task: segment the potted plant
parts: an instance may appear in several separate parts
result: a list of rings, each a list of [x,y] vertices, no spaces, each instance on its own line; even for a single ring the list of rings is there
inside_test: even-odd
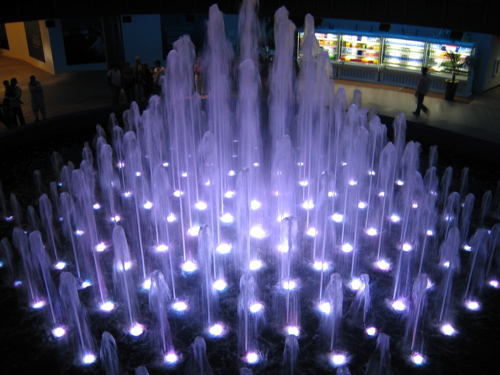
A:
[[[461,54],[447,50],[446,53],[449,59],[449,60],[443,63],[445,71],[451,74],[451,80],[446,80],[445,95],[445,100],[453,101],[454,99],[457,88],[459,82],[457,81],[456,76],[466,73],[467,68],[472,68],[473,59],[470,55],[462,59]]]

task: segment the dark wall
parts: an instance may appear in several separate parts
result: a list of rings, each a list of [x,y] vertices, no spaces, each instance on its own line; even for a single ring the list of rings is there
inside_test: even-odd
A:
[[[305,14],[310,13],[316,17],[351,19],[435,27],[454,30],[500,35],[500,23],[498,19],[500,12],[500,1],[496,0],[260,0],[260,14],[270,16],[281,6],[286,6],[290,13],[290,17],[300,27]],[[131,14],[146,14],[207,13],[210,5],[216,2],[223,13],[238,13],[240,1],[228,0],[185,0],[181,1],[161,0],[142,1],[124,0],[84,0],[80,1],[58,0],[22,0],[20,1],[2,1],[0,7],[0,23],[19,21],[83,16]]]

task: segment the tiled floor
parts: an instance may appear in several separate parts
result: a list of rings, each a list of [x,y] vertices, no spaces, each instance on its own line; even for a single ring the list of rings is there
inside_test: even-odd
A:
[[[349,98],[356,88],[361,89],[363,106],[374,107],[378,114],[392,117],[403,112],[410,121],[458,133],[464,135],[500,144],[500,87],[488,91],[480,95],[474,95],[468,100],[459,100],[452,102],[444,100],[443,95],[431,94],[425,98],[425,103],[429,108],[431,112],[430,116],[423,114],[418,118],[412,115],[416,105],[415,98],[412,90],[399,87],[371,84],[351,81],[337,80],[336,87],[345,86]],[[23,92],[24,105],[23,110],[27,123],[33,122],[34,118],[31,112],[28,84],[30,75],[35,75],[44,87],[47,112],[48,117],[55,117],[92,109],[108,106],[111,100],[109,89],[106,83],[106,71],[92,71],[56,74],[52,74],[39,69],[23,61],[6,57],[0,55],[0,80],[16,77]],[[7,131],[6,127],[0,122],[0,132]]]

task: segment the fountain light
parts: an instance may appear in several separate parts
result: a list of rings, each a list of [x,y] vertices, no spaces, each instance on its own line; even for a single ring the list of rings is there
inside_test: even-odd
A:
[[[440,326],[440,330],[444,335],[449,336],[453,336],[457,334],[458,332],[450,323],[446,323]]]
[[[403,186],[405,183],[403,180],[399,179],[397,180],[395,181],[397,182],[395,182],[397,186]]]
[[[315,260],[313,264],[313,268],[317,271],[327,271],[329,268],[329,263],[327,262],[323,262],[319,260]]]
[[[338,194],[334,191],[330,191],[327,193],[328,197],[333,198],[331,197],[336,197],[337,195]]]
[[[351,289],[355,291],[357,291],[361,289],[364,285],[362,281],[358,278],[353,278],[348,284]]]
[[[400,216],[396,214],[393,214],[390,216],[390,220],[394,223],[399,223],[401,221],[401,217]]]
[[[258,167],[261,165],[257,162],[254,162],[253,165],[254,167]]]
[[[286,333],[289,335],[298,337],[300,333],[300,330],[298,326],[287,326],[285,329]]]
[[[177,219],[176,215],[172,213],[170,213],[167,217],[167,221],[171,223],[176,221]]]
[[[177,353],[173,352],[170,352],[164,355],[164,362],[170,365],[176,364],[179,360],[179,357]]]
[[[225,224],[230,224],[234,222],[234,218],[232,214],[228,213],[224,213],[220,218],[220,221]]]
[[[42,300],[38,300],[40,301],[37,301],[33,303],[32,303],[31,307],[34,309],[39,309],[43,308],[46,304],[46,301]]]
[[[250,230],[250,236],[257,239],[262,239],[266,237],[267,235],[266,231],[265,231],[261,225],[254,225]]]
[[[255,199],[253,199],[250,203],[250,207],[252,210],[256,210],[260,209],[262,205],[261,202]]]
[[[216,251],[220,254],[227,254],[231,252],[232,248],[231,244],[226,243],[222,243],[217,246]]]
[[[115,215],[111,217],[110,220],[115,223],[117,223],[121,221],[121,219],[120,215]]]
[[[156,252],[164,252],[168,251],[169,247],[167,245],[163,244],[158,244],[155,248]]]
[[[373,326],[370,326],[365,329],[365,333],[369,336],[372,337],[376,336],[378,332],[377,328]]]
[[[406,300],[402,299],[399,299],[392,301],[391,306],[392,309],[397,312],[402,312],[406,310],[408,308]]]
[[[318,231],[314,227],[313,229],[312,227],[307,229],[306,234],[311,237],[316,237],[318,235]]]
[[[244,360],[245,362],[249,364],[257,364],[260,360],[260,355],[256,352],[249,352],[245,355]]]
[[[323,301],[318,304],[318,310],[323,313],[323,314],[328,315],[331,313],[331,304],[328,302],[327,301]]]
[[[412,363],[418,366],[425,364],[426,360],[424,356],[421,353],[415,352],[411,354],[410,359]]]
[[[258,302],[252,303],[249,307],[250,312],[255,314],[262,311],[264,307],[262,303]]]
[[[213,284],[212,283],[213,288],[217,290],[218,291],[223,291],[227,288],[227,284],[225,280],[221,279],[217,279],[219,280],[215,280]]]
[[[412,208],[414,208],[415,209],[419,207],[419,206],[418,202],[413,202],[412,204]]]
[[[151,286],[151,280],[152,279],[148,278],[144,280],[141,286],[143,290],[150,290]]]
[[[253,259],[255,260],[251,260],[249,264],[249,269],[252,271],[256,271],[262,268],[263,267],[263,263],[262,261],[258,259]]]
[[[342,243],[341,250],[345,253],[349,253],[353,251],[354,249],[354,247],[349,243],[344,243],[343,245]]]
[[[283,289],[288,290],[293,290],[297,288],[297,282],[293,280],[286,280],[282,282],[282,285]]]
[[[100,310],[106,312],[110,312],[114,310],[115,306],[115,304],[114,303],[110,301],[106,301],[100,305]]]
[[[382,271],[390,271],[392,267],[391,263],[384,259],[379,259],[379,260],[375,262],[374,266],[378,269]]]
[[[368,173],[369,176],[375,176],[376,174],[377,173],[373,170],[369,170]]]
[[[474,300],[466,300],[464,303],[466,308],[469,310],[474,311],[478,311],[481,309],[481,305],[478,301]]]
[[[9,216],[5,218],[5,221],[9,222],[14,220],[14,216]]]
[[[57,262],[54,266],[54,268],[58,270],[62,270],[67,266],[66,262],[62,261]]]
[[[118,167],[116,168],[123,169],[125,167],[125,163],[122,161],[118,161],[116,166]]]
[[[367,202],[361,201],[358,204],[358,208],[360,209],[364,209],[368,206]]]
[[[226,193],[225,191],[224,197],[230,199],[235,197],[236,196],[236,192],[234,191],[227,191]]]
[[[132,196],[132,192],[131,191],[127,191],[122,194],[122,195],[124,198],[128,198]]]
[[[181,176],[184,177],[188,177],[188,173],[186,171],[182,171],[184,172],[181,172]]]
[[[341,223],[343,220],[343,215],[339,213],[334,213],[331,217],[332,220],[337,223]]]
[[[13,283],[14,287],[20,287],[22,285],[22,281],[21,280],[17,280]]]
[[[96,360],[96,356],[94,354],[90,353],[86,354],[82,357],[82,364],[87,365],[89,365],[95,362]]]
[[[215,337],[219,337],[223,336],[225,332],[225,328],[222,324],[218,323],[215,324],[209,327],[208,331],[211,336]]]
[[[285,219],[288,217],[290,217],[290,214],[288,213],[285,213],[278,215],[277,220],[278,223],[280,223]]]
[[[434,231],[430,229],[426,231],[426,235],[429,236],[434,236]]]
[[[197,270],[198,268],[197,264],[194,261],[190,260],[186,260],[181,266],[182,271],[186,272],[187,273],[191,273]]]
[[[330,354],[330,360],[331,364],[335,367],[340,367],[346,365],[348,362],[348,358],[346,353],[344,352],[333,352],[331,353]]]
[[[307,187],[309,185],[309,181],[307,180],[301,180],[300,182],[299,180],[299,185],[303,187]]]
[[[370,236],[377,236],[378,234],[378,230],[376,228],[372,227],[365,229],[365,233]]]
[[[413,250],[413,246],[409,243],[403,243],[401,247],[402,250],[406,252],[412,251]]]
[[[82,230],[76,229],[78,230],[75,230],[74,234],[77,236],[83,236],[85,232]]]
[[[93,204],[93,209],[95,210],[99,210],[101,207],[100,203],[97,202]]]
[[[98,252],[102,252],[106,250],[107,248],[106,244],[103,242],[100,243],[95,246],[95,250]]]
[[[144,331],[144,326],[138,323],[133,323],[129,330],[129,334],[136,337],[141,336]]]
[[[278,244],[277,247],[278,251],[282,253],[288,253],[288,252],[290,249],[288,244],[286,243],[280,243],[282,244]]]
[[[472,249],[472,247],[470,245],[466,244],[464,244],[462,248],[463,248],[464,251],[470,252]]]
[[[348,181],[348,184],[351,186],[357,186],[358,182],[357,180],[351,179]]]
[[[177,301],[172,304],[173,311],[174,310],[178,312],[183,312],[187,310],[188,306],[186,302],[184,301]]]
[[[169,163],[167,162],[165,162],[161,164],[165,167],[168,167],[169,165]]]
[[[442,266],[445,268],[449,268],[451,264],[450,261],[446,261],[442,263]]]
[[[493,279],[492,279],[488,281],[488,285],[496,289],[500,288],[500,284],[499,280]]]
[[[59,326],[51,330],[52,335],[56,338],[60,338],[63,337],[66,333],[66,329],[62,326]]]
[[[132,261],[127,261],[123,262],[118,262],[116,265],[116,269],[119,271],[127,271],[132,268]]]
[[[233,170],[231,170],[227,173],[229,174],[227,175],[232,177],[236,175],[236,172]]]
[[[307,210],[310,210],[314,208],[314,202],[311,200],[307,200],[303,202],[302,207]]]
[[[174,197],[178,197],[177,198],[181,197],[184,193],[180,190],[175,190],[173,193]]]
[[[88,280],[84,280],[80,285],[80,286],[81,289],[85,289],[93,284],[92,283],[92,282]]]
[[[146,201],[143,206],[143,208],[148,210],[152,209],[153,205],[154,204],[150,201]]]
[[[203,201],[199,201],[194,204],[194,205],[197,210],[202,211],[206,210],[208,207],[207,203]]]
[[[191,236],[192,237],[197,237],[199,233],[200,229],[200,226],[191,226],[187,231],[187,235]]]

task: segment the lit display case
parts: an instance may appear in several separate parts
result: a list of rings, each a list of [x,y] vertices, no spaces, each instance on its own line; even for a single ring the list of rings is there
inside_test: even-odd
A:
[[[473,54],[473,45],[457,45],[436,43],[430,42],[428,45],[427,65],[433,75],[440,75],[445,76],[450,74],[446,70],[447,64],[449,63],[450,59],[447,52],[458,53],[462,62]],[[469,74],[469,66],[464,66],[457,75],[457,79],[466,81]]]
[[[358,35],[341,35],[341,49],[340,60],[344,62],[349,62],[371,64],[377,65],[380,61],[381,43],[381,38],[376,36]]]
[[[411,40],[395,38],[384,38],[384,48],[383,52],[382,65],[389,68],[393,68],[419,71],[425,64],[425,51],[426,43],[423,41]]]
[[[331,60],[338,60],[338,44],[339,38],[338,34],[329,32],[316,32],[315,36],[322,51],[326,51],[328,54]],[[303,55],[301,48],[302,43],[304,35],[304,32],[300,32],[298,35],[298,58],[301,59]]]

